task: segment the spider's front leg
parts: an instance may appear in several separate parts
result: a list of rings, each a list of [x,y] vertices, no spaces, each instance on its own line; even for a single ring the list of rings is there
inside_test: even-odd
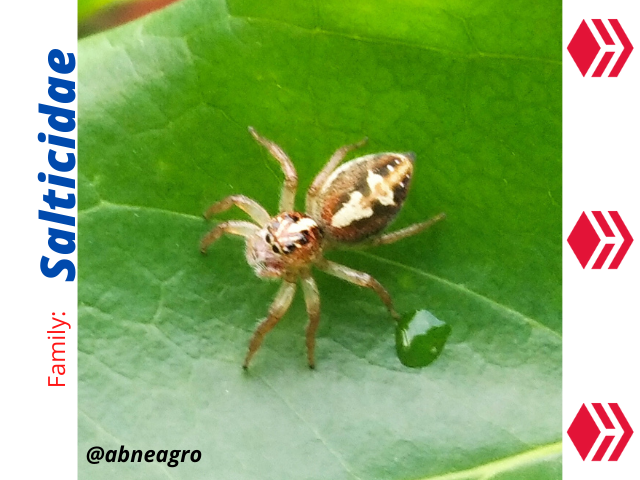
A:
[[[315,265],[319,268],[329,274],[337,277],[354,284],[371,289],[375,292],[386,306],[390,313],[396,320],[400,320],[400,316],[395,310],[390,295],[382,285],[369,274],[355,270],[340,264],[326,260],[323,260]]]
[[[248,351],[242,368],[247,369],[252,358],[261,345],[265,336],[280,320],[289,308],[295,295],[296,287],[296,283],[294,283],[284,280],[270,308],[266,319],[259,323],[250,341]]]
[[[264,226],[270,220],[270,216],[266,210],[257,202],[243,195],[231,195],[217,202],[209,207],[203,214],[204,218],[208,220],[215,214],[228,210],[234,205],[246,212],[251,218],[261,226]]]
[[[285,212],[294,211],[295,198],[298,182],[298,177],[294,165],[290,159],[280,146],[258,134],[253,127],[248,127],[249,131],[256,141],[266,148],[270,152],[272,156],[278,160],[284,173],[285,179],[282,190],[279,206],[279,212]]]
[[[224,234],[227,233],[241,236],[245,238],[255,233],[259,230],[258,226],[252,223],[245,221],[232,221],[223,222],[217,225],[203,237],[200,243],[200,249],[201,253],[206,254],[207,248]]]

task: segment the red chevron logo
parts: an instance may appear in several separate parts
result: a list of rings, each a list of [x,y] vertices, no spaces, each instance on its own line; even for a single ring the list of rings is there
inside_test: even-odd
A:
[[[583,268],[587,267],[594,256],[596,258],[590,269],[602,269],[605,264],[612,257],[607,269],[617,269],[622,261],[633,242],[633,238],[617,211],[608,211],[609,221],[601,211],[593,211],[589,214],[584,211],[567,239],[570,246]],[[595,252],[601,247],[600,253],[596,256]],[[618,247],[616,253],[612,254],[614,247]]]
[[[602,77],[611,63],[613,64],[607,76],[616,78],[625,64],[633,49],[632,45],[617,19],[604,20],[594,19],[592,20],[583,20],[573,37],[567,48],[571,56],[584,77],[591,71],[590,77]],[[617,55],[617,59],[613,63],[612,58]],[[595,60],[600,56],[599,62]]]
[[[615,425],[602,403],[592,403],[589,408],[586,404],[582,405],[567,432],[567,433],[584,462],[593,450],[595,450],[590,461],[602,461],[608,450],[612,449],[607,461],[617,461],[622,453],[634,432],[617,403],[609,403],[608,406],[618,425]],[[616,437],[618,441],[611,447]],[[599,443],[598,449],[593,448]]]

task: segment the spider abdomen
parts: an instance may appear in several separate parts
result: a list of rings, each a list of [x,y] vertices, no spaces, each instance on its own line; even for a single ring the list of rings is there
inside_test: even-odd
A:
[[[387,227],[399,212],[407,195],[413,171],[414,153],[378,153],[357,158],[342,165],[333,172],[322,186],[316,199],[309,207],[309,214],[316,219],[328,238],[338,242],[355,243],[377,234]]]

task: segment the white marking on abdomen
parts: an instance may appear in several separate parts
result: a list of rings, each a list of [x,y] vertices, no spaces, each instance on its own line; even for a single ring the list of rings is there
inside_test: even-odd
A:
[[[371,201],[377,201],[382,205],[386,206],[395,205],[393,191],[383,177],[374,173],[369,169],[367,180],[368,185],[371,191],[370,196]]]
[[[345,227],[351,224],[355,221],[370,217],[373,213],[373,209],[369,206],[363,206],[362,201],[363,197],[362,193],[358,191],[354,191],[350,195],[349,201],[343,204],[340,210],[334,214],[331,220],[331,224],[333,227],[340,228]]]

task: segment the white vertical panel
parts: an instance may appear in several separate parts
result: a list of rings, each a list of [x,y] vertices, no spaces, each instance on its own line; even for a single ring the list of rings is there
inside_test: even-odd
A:
[[[563,7],[563,319],[563,425],[564,433],[563,460],[564,478],[570,480],[613,478],[618,479],[637,479],[640,468],[640,440],[635,433],[617,462],[606,461],[614,447],[610,448],[602,462],[589,462],[602,440],[603,433],[584,462],[566,433],[582,404],[603,403],[610,412],[607,403],[618,403],[633,428],[640,433],[640,389],[638,385],[638,367],[640,363],[640,310],[638,306],[640,291],[640,241],[635,241],[617,270],[607,269],[609,259],[601,270],[590,269],[594,259],[583,269],[566,241],[582,212],[603,211],[606,219],[611,219],[606,212],[612,210],[618,211],[632,236],[640,240],[640,197],[638,184],[640,177],[640,115],[640,9],[637,1],[623,0],[600,1],[564,0]],[[607,19],[618,19],[630,40],[636,47],[617,78],[606,77],[612,67],[607,67],[602,78],[590,78],[596,67],[592,67],[584,78],[566,49],[583,19],[593,27],[591,19],[602,19],[608,28]],[[595,61],[602,57],[601,51]],[[620,55],[616,52],[613,61]]]
[[[62,199],[76,190],[38,182],[38,173],[56,174],[76,179],[76,168],[67,173],[56,172],[48,163],[49,144],[38,142],[37,133],[57,133],[48,124],[46,115],[38,113],[38,103],[47,104],[77,111],[77,100],[67,104],[53,103],[48,94],[50,75],[76,82],[77,68],[70,74],[60,76],[49,67],[48,54],[53,48],[77,54],[77,4],[75,0],[38,0],[29,2],[9,1],[0,3],[0,34],[2,38],[2,113],[1,117],[3,184],[1,191],[3,208],[1,241],[2,267],[3,341],[0,350],[3,378],[1,419],[2,441],[2,478],[35,478],[68,479],[77,477],[77,281],[65,282],[66,271],[56,278],[47,278],[40,272],[40,260],[43,255],[54,261],[67,257],[77,266],[77,250],[65,256],[51,251],[48,245],[48,227],[58,227],[76,232],[76,228],[38,220],[38,210],[50,210],[42,198],[52,187]],[[64,327],[64,351],[55,358],[64,360],[66,374],[58,377],[65,387],[47,387],[49,375],[54,382],[51,340],[48,333],[58,322],[52,320],[53,312],[71,325],[71,331]],[[57,208],[54,212],[77,217],[75,209]],[[61,160],[73,149],[58,148]],[[71,132],[60,135],[76,139],[77,127]]]

